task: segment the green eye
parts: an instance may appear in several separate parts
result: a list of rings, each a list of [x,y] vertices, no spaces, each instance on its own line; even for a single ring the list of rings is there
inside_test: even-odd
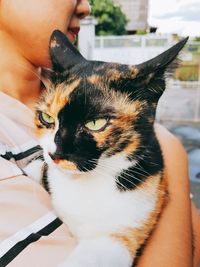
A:
[[[39,118],[42,124],[43,123],[45,126],[50,127],[55,123],[55,122],[54,118],[47,114],[48,113],[40,112],[39,114]]]
[[[107,124],[108,120],[106,119],[98,119],[90,121],[85,124],[85,127],[92,131],[99,131],[104,130]]]

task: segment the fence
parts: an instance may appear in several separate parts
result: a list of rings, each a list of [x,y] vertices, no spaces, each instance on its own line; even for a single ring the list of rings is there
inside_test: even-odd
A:
[[[104,36],[96,37],[95,40],[95,48],[99,49],[106,48],[117,48],[132,47],[138,47],[142,48],[155,46],[157,47],[162,46],[160,47],[166,46],[164,47],[169,46],[170,43],[172,43],[172,39],[170,35],[160,36],[155,35],[148,34],[150,35],[139,36],[141,35],[137,35],[129,36],[131,35],[123,36]]]
[[[173,45],[177,41],[174,41],[171,35],[163,35],[150,34],[142,36],[135,35],[129,36],[107,36],[95,37],[95,43],[93,55],[93,59],[117,62],[131,64],[137,64],[145,61],[161,53]],[[181,54],[181,56],[184,62],[196,65],[195,75],[194,73],[195,79],[199,74],[198,67],[200,60],[200,42],[189,42],[188,44]]]
[[[135,64],[140,63],[149,59],[161,53],[165,50],[170,47],[171,42],[171,37],[167,36],[165,37],[161,37],[151,36],[151,39],[148,34],[147,36],[117,36],[95,37],[95,47],[93,53],[93,59],[100,60],[123,63],[128,64]]]

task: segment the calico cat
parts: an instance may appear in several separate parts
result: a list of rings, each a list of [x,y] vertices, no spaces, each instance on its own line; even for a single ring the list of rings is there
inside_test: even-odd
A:
[[[68,40],[64,34],[57,30],[51,36],[49,48],[52,65],[52,70],[43,70],[43,77],[44,83],[47,87],[37,106],[35,119],[37,136],[44,151],[44,157],[48,167],[46,178],[43,182],[51,195],[53,205],[58,215],[68,226],[71,232],[80,242],[67,260],[62,266],[69,267],[128,267],[135,263],[137,253],[149,237],[159,217],[167,198],[167,188],[162,153],[154,131],[154,122],[157,103],[165,88],[165,75],[170,71],[172,63],[186,42],[187,38],[181,41],[171,48],[153,59],[141,64],[133,66],[121,64],[86,60]]]

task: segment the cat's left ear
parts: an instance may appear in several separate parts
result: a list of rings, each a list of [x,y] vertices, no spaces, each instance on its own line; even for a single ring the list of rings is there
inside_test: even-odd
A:
[[[49,51],[52,63],[52,65],[53,71],[58,72],[63,72],[68,70],[72,67],[86,60],[79,52],[75,46],[70,42],[65,34],[58,30],[55,30],[52,34],[50,38],[49,47]]]
[[[126,71],[125,79],[123,76],[118,82],[118,90],[120,90],[119,88],[126,92],[135,99],[137,98],[144,99],[155,102],[157,102],[160,97],[165,89],[165,82],[166,74],[171,74],[177,66],[177,60],[175,60],[177,56],[186,43],[189,38],[185,38],[172,47],[156,57],[152,59],[141,64],[130,67],[128,73]]]

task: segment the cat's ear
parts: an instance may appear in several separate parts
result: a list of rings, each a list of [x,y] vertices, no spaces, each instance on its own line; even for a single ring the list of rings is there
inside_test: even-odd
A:
[[[126,78],[122,78],[119,82],[121,89],[129,93],[134,98],[142,98],[156,102],[157,102],[160,97],[165,89],[165,79],[167,75],[172,73],[177,66],[177,59],[176,61],[177,56],[186,43],[189,38],[185,38],[169,49],[154,58],[136,66],[130,67],[130,75],[126,75]]]
[[[138,71],[139,71],[138,76],[144,76],[146,75],[155,73],[155,75],[157,71],[166,70],[170,64],[174,61],[179,53],[182,49],[186,43],[189,37],[183,39],[175,45],[170,48],[164,52],[152,59],[145,62],[141,64],[137,65]]]
[[[55,30],[52,34],[50,38],[49,47],[49,51],[52,63],[52,67],[55,72],[63,72],[68,70],[72,67],[86,60],[79,52],[75,46],[69,41],[65,34],[58,30]]]

